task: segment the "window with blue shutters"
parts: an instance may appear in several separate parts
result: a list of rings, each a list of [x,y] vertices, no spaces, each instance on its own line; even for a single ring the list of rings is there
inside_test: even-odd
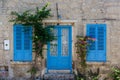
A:
[[[26,27],[23,26],[18,24],[13,26],[15,27],[13,28],[14,30],[14,61],[32,61],[32,27],[28,27],[30,26]]]
[[[97,40],[94,42],[91,41],[90,43],[89,41],[90,45],[88,48],[87,58],[86,56],[87,60],[87,61],[96,62],[105,62],[106,60],[106,24],[87,24],[87,29],[86,27],[87,31],[86,29],[87,35],[88,36],[92,38],[95,38]]]

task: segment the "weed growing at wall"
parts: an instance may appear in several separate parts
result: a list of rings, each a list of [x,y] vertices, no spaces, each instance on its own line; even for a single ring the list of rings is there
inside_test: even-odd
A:
[[[95,71],[97,72],[92,71],[90,68],[89,72],[88,70],[86,74],[81,74],[81,72],[78,72],[78,74],[76,78],[78,80],[99,80],[100,75],[100,71],[99,68]],[[105,80],[105,79],[104,78],[104,80]]]
[[[112,71],[110,75],[111,76],[113,80],[120,80],[120,68],[118,67],[114,67],[113,66]]]

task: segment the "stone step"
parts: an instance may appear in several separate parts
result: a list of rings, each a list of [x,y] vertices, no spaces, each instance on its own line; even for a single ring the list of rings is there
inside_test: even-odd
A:
[[[44,80],[74,80],[74,74],[67,74],[63,73],[65,74],[60,74],[48,73],[49,74],[44,74]]]
[[[68,74],[72,71],[68,70],[48,70],[49,73],[58,73],[58,74],[60,73],[65,74],[63,73],[67,74],[66,73]]]

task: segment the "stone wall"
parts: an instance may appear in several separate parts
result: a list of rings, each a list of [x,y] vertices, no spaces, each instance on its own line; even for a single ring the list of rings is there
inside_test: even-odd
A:
[[[103,23],[107,24],[107,63],[104,64],[108,64],[111,66],[120,64],[120,53],[119,55],[120,49],[120,26],[120,0],[0,0],[0,66],[8,66],[9,73],[9,77],[18,77],[19,75],[19,73],[23,73],[27,76],[29,77],[28,72],[27,74],[25,69],[24,71],[24,67],[26,69],[30,68],[30,65],[25,65],[23,61],[23,64],[19,64],[13,65],[11,61],[13,61],[13,23],[8,22],[11,18],[11,14],[10,16],[11,11],[23,12],[24,11],[29,9],[34,10],[37,6],[40,7],[44,6],[47,2],[50,2],[50,4],[49,8],[51,8],[53,17],[49,18],[49,20],[55,20],[57,19],[56,10],[56,3],[58,3],[59,13],[61,16],[61,20],[77,20],[76,24],[75,22],[73,33],[74,33],[73,40],[73,44],[74,44],[76,39],[75,38],[76,35],[85,35],[85,27],[87,23],[92,23],[96,24],[99,23]],[[3,41],[6,39],[10,40],[10,50],[6,51],[3,47]],[[101,63],[93,63],[92,66],[99,64],[103,64]],[[23,66],[24,65],[23,69],[22,67],[20,68],[19,66]],[[75,51],[72,52],[74,52],[73,55],[75,56]],[[104,66],[106,69],[106,65],[101,65]],[[76,59],[74,56],[74,60],[76,60]],[[89,64],[91,64],[90,62]],[[74,46],[73,47],[74,49]],[[22,71],[24,72],[21,72]]]

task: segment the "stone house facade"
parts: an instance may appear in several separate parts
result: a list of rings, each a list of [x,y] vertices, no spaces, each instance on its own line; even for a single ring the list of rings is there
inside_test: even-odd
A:
[[[96,55],[97,58],[93,57],[93,55],[91,59],[92,52],[91,54],[88,58],[88,62],[87,62],[90,68],[95,68],[99,67],[101,70],[101,75],[102,75],[106,74],[109,70],[111,66],[116,65],[120,66],[120,53],[119,55],[120,44],[120,0],[0,0],[0,76],[3,77],[7,77],[12,78],[17,77],[19,80],[21,77],[28,78],[30,77],[30,73],[27,73],[31,66],[33,61],[29,62],[25,61],[14,61],[15,54],[14,49],[14,32],[13,28],[14,28],[13,24],[8,21],[11,19],[11,14],[10,16],[11,11],[23,12],[24,11],[30,9],[34,10],[37,7],[41,7],[45,5],[48,1],[50,3],[49,8],[51,8],[52,17],[44,21],[45,24],[52,24],[56,25],[57,23],[61,23],[58,27],[62,25],[64,26],[68,26],[68,24],[70,28],[69,32],[72,28],[71,34],[71,38],[70,36],[72,43],[68,45],[71,45],[71,52],[70,57],[71,62],[64,64],[70,64],[69,66],[70,71],[76,71],[75,69],[77,64],[75,63],[77,60],[75,52],[76,52],[75,49],[76,35],[80,35],[82,36],[88,34],[90,34],[90,29],[86,29],[89,28],[93,28],[93,34],[91,32],[91,35],[96,35],[94,33],[95,32],[97,36],[102,36],[101,41],[104,41],[101,43],[105,43],[103,45],[99,45],[96,41],[95,45],[103,46],[104,48],[104,53],[102,57],[97,57],[97,54]],[[51,68],[52,65],[48,65],[48,63],[52,64],[51,62],[47,63],[48,58],[52,58],[47,56],[48,52],[45,52],[45,59],[43,59],[43,63],[47,65],[41,65],[42,64],[39,64],[42,71],[38,73],[38,75],[47,73],[48,67]],[[107,30],[101,32],[105,32],[104,33],[100,35],[96,32],[99,32],[98,26],[101,26],[102,25],[104,30]],[[56,3],[58,3],[58,11],[61,18],[58,21],[57,18]],[[34,52],[32,58],[33,56],[32,60],[34,60]],[[63,29],[61,27],[58,31],[59,31]],[[61,66],[60,69],[64,70]],[[63,65],[68,67],[68,65]],[[99,53],[100,52],[96,52],[94,53]],[[94,27],[89,27],[92,26]],[[71,65],[74,64],[76,65]]]

